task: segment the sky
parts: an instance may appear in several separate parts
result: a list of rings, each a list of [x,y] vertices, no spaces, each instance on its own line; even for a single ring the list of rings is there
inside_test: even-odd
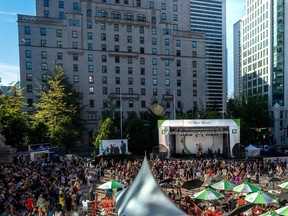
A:
[[[0,75],[1,81],[0,85],[11,85],[20,80],[19,69],[19,60],[18,39],[17,14],[34,15],[36,14],[36,5],[35,0],[0,0],[0,27],[1,31],[0,38]],[[233,83],[234,79],[233,72],[233,25],[241,18],[244,13],[244,0],[226,0],[226,27],[227,33],[228,67],[228,98],[233,94]]]

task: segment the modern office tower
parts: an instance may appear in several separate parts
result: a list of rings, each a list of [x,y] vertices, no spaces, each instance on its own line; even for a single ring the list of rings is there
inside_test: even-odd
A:
[[[205,35],[201,32],[191,32],[190,25],[190,1],[121,0],[36,0],[36,16],[18,15],[21,84],[25,89],[24,94],[29,105],[28,110],[33,110],[32,104],[38,100],[34,92],[39,84],[45,88],[47,75],[50,74],[53,64],[63,65],[65,71],[74,87],[75,91],[79,92],[79,97],[84,108],[82,115],[87,131],[91,132],[96,128],[98,120],[102,118],[103,109],[107,106],[108,101],[112,101],[116,108],[116,115],[120,116],[120,109],[125,119],[131,113],[136,111],[144,119],[147,109],[151,105],[151,101],[157,101],[165,108],[167,115],[171,118],[175,118],[175,112],[187,112],[197,105],[206,107],[205,84]],[[89,137],[87,133],[83,139],[83,145],[88,145]]]
[[[227,92],[226,49],[226,0],[191,0],[191,31],[201,32],[205,32],[206,45],[205,49],[206,61],[205,68],[206,66],[206,107],[208,108],[215,109],[224,113],[226,108]]]
[[[238,22],[234,24],[233,29],[233,49],[234,75],[234,97],[235,99],[240,98],[238,97],[242,95],[242,88],[241,69],[241,26],[242,21],[240,19]]]
[[[268,0],[256,1],[246,0],[245,14],[242,19],[243,23],[242,30],[242,53],[241,66],[243,85],[243,95],[255,95],[259,94],[263,95],[267,95],[269,103],[268,105],[274,116],[274,129],[273,127],[274,140],[277,144],[286,142],[287,138],[287,110],[288,106],[287,97],[288,93],[287,82],[288,77],[285,73],[287,70],[285,62],[288,60],[287,55],[285,55],[285,48],[287,51],[287,41],[285,42],[288,30],[284,23],[288,20],[287,14],[283,13],[288,9],[288,0],[280,0],[276,1]]]

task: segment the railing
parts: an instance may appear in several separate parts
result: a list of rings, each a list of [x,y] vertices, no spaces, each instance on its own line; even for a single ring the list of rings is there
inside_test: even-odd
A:
[[[60,25],[64,24],[64,21],[60,19],[54,18],[43,17],[37,16],[24,15],[18,14],[18,22],[24,21],[24,22],[41,23],[62,24]]]

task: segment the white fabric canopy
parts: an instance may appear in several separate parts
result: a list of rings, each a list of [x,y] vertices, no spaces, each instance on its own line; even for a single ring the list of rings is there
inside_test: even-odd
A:
[[[260,148],[257,148],[251,145],[247,146],[245,149],[247,152],[247,157],[256,157],[260,156]]]
[[[150,170],[148,162],[145,156],[140,170],[136,177],[130,186],[122,191],[116,193],[116,203],[118,210],[118,215],[121,216],[176,216],[183,216],[187,214],[180,209],[172,202],[169,199],[157,182],[154,177]]]

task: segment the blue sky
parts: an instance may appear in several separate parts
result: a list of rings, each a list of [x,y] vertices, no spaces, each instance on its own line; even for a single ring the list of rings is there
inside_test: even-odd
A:
[[[18,41],[17,14],[34,15],[36,14],[36,5],[35,0],[0,0],[0,27],[1,31],[0,38],[0,77],[2,80],[2,85],[6,85],[10,84],[19,80],[19,62]],[[239,20],[243,14],[244,8],[244,0],[226,0],[226,8],[227,12],[226,16],[227,38],[228,60],[228,96],[231,96],[233,92],[233,82],[234,78],[233,73],[233,24]]]

